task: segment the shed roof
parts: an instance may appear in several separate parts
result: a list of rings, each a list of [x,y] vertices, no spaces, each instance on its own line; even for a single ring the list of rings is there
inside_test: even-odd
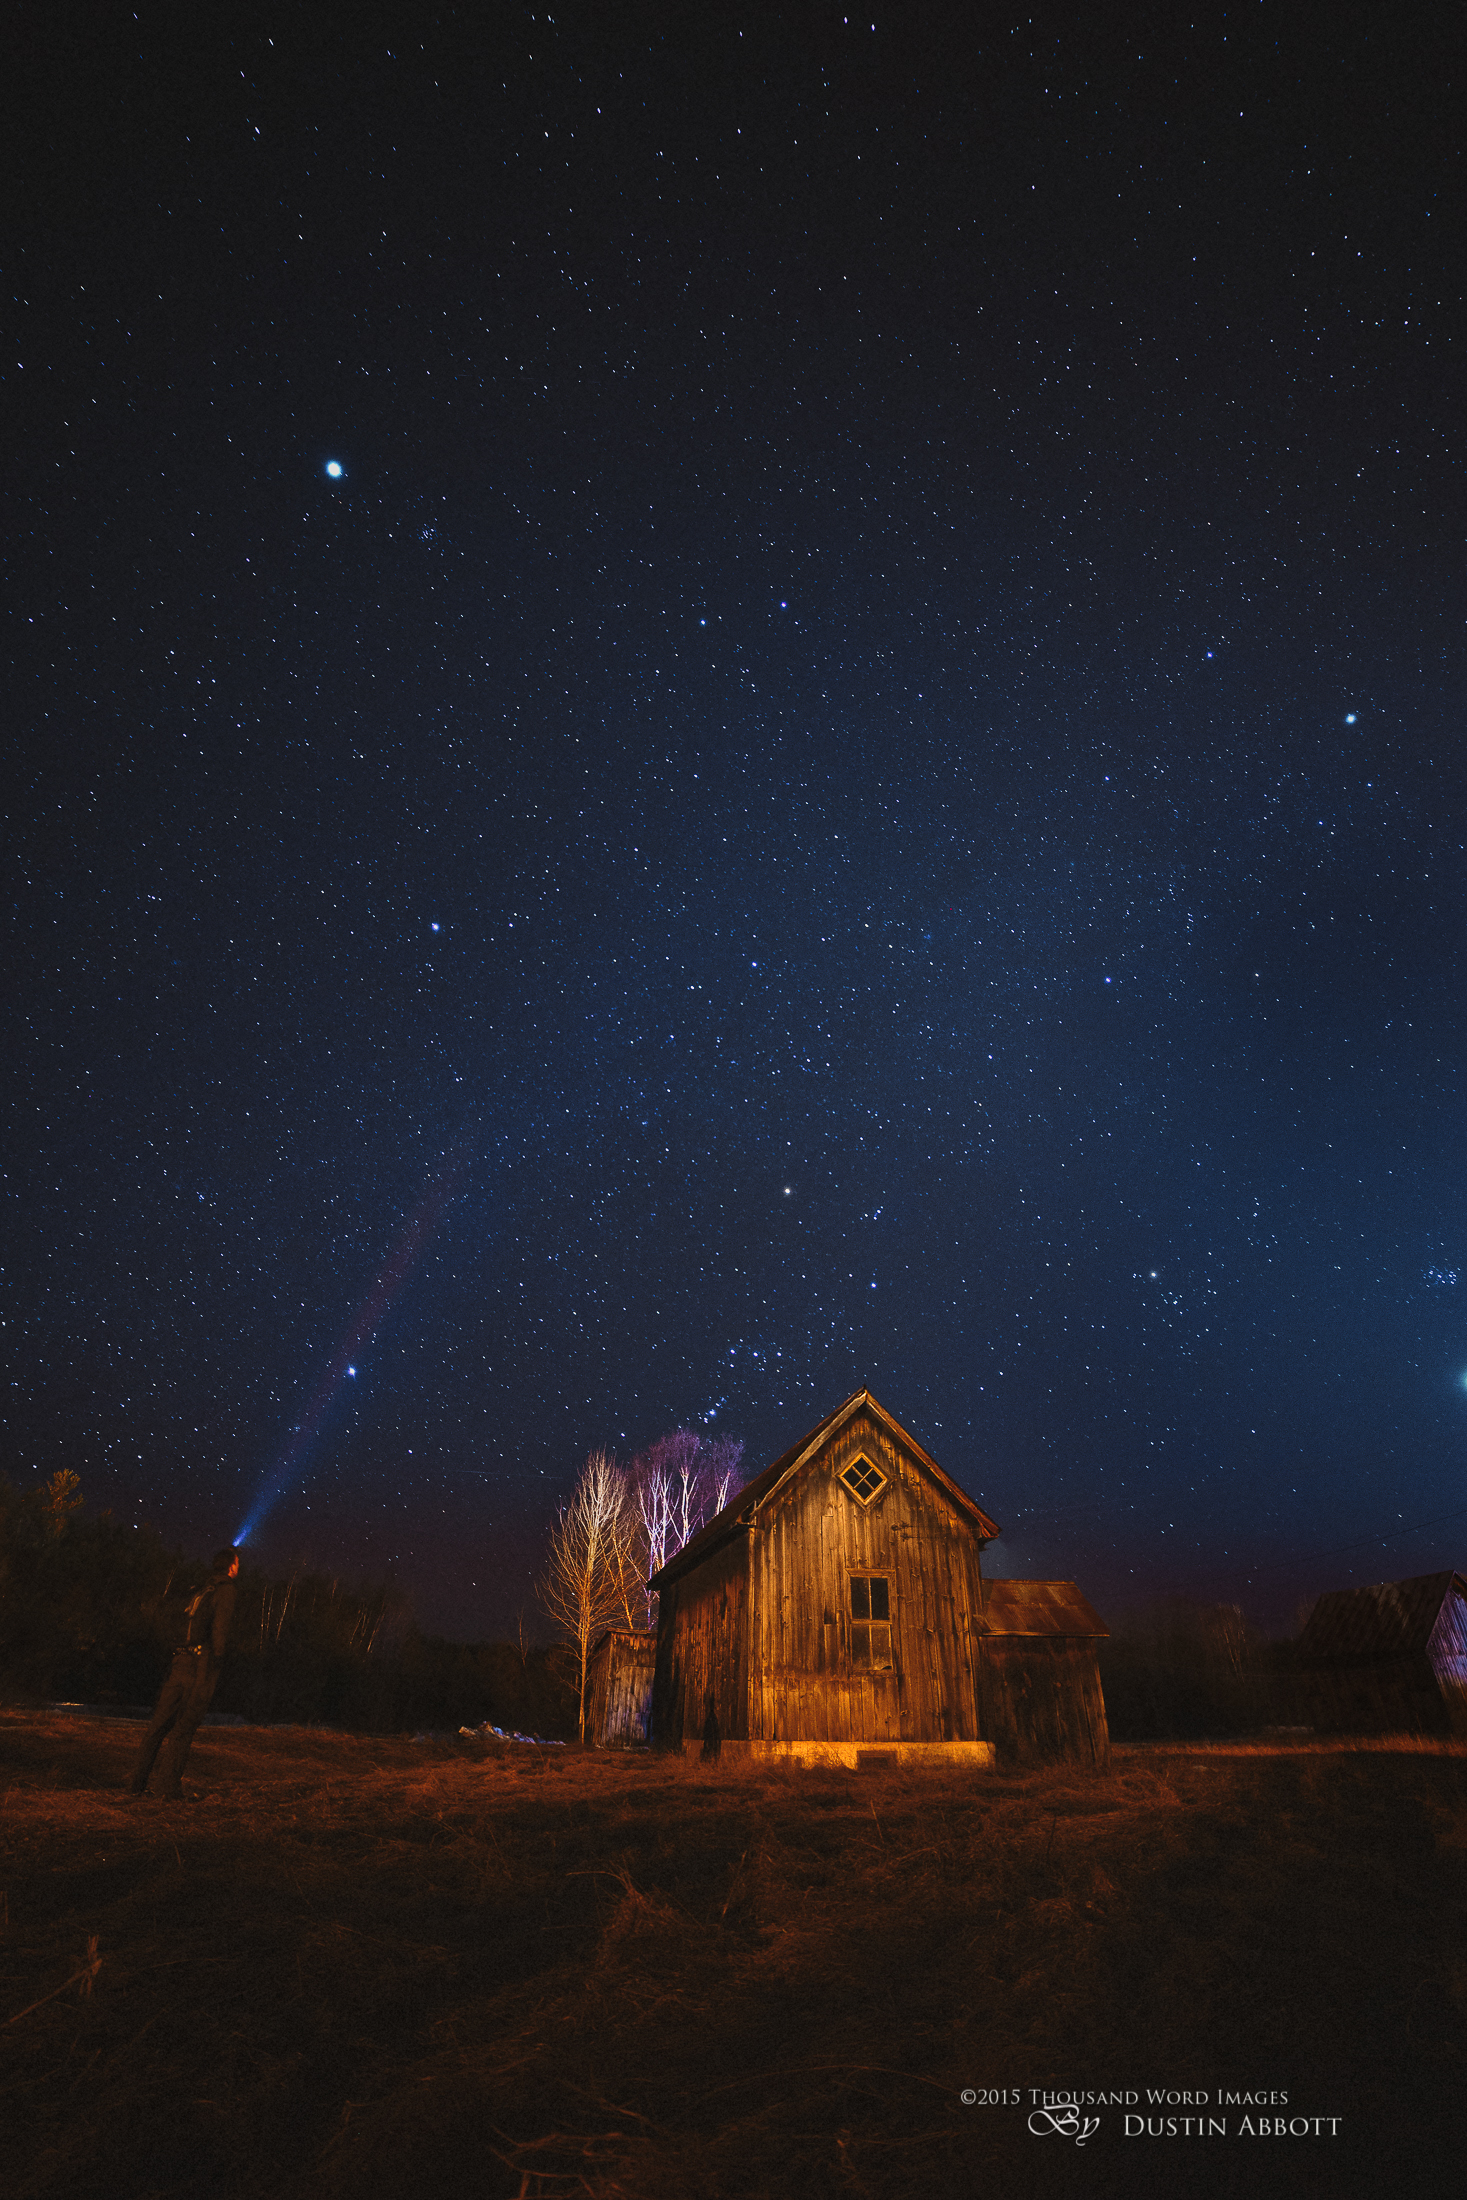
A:
[[[1098,1638],[1109,1636],[1108,1628],[1073,1582],[1008,1579],[985,1582],[981,1631],[987,1635]]]
[[[1461,1575],[1450,1571],[1323,1594],[1318,1600],[1300,1637],[1300,1653],[1310,1657],[1337,1657],[1399,1655],[1425,1652],[1441,1609],[1455,1586],[1457,1594],[1467,1598],[1467,1584]]]
[[[593,1660],[605,1644],[620,1643],[630,1645],[639,1650],[646,1648],[655,1650],[656,1629],[631,1629],[614,1627],[606,1630],[594,1641],[588,1654]]]
[[[761,1507],[787,1478],[795,1472],[859,1409],[865,1406],[899,1446],[906,1448],[970,1524],[980,1542],[994,1540],[1002,1531],[874,1397],[869,1389],[863,1388],[852,1394],[739,1492],[729,1504],[652,1577],[649,1586],[657,1590],[703,1562],[736,1535],[747,1531]]]

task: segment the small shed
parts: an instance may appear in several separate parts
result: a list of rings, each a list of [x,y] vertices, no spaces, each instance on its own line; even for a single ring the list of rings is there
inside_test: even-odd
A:
[[[587,1670],[587,1740],[595,1747],[631,1747],[645,1745],[649,1742],[657,1639],[652,1630],[609,1630],[592,1647]]]
[[[1467,1584],[1461,1574],[1450,1570],[1400,1581],[1326,1593],[1319,1598],[1299,1638],[1298,1655],[1313,1724],[1322,1732],[1405,1732],[1467,1735]]]
[[[1008,1579],[983,1584],[983,1730],[1003,1754],[1023,1758],[1068,1759],[1100,1768],[1109,1763],[1108,1724],[1099,1672],[1097,1645],[1110,1632],[1074,1582]]]
[[[1105,1631],[1071,1585],[1053,1585],[1051,1603],[1002,1604],[989,1624],[980,1553],[1000,1533],[995,1523],[869,1392],[855,1393],[757,1477],[651,1579],[660,1599],[652,1730],[658,1746],[742,1756],[857,1765],[864,1760],[993,1762],[995,1742],[1021,1727],[1036,1752],[1083,1732],[1089,1752],[1098,1756],[1105,1725],[1092,1636]],[[1034,1635],[1010,1646],[1015,1615]],[[1064,1710],[1065,1690],[1077,1694],[1073,1710]]]

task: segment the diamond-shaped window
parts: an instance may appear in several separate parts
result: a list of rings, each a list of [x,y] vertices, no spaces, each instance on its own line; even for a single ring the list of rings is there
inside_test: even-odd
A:
[[[867,1459],[860,1457],[844,1470],[840,1478],[844,1485],[864,1504],[869,1504],[885,1485],[887,1477]]]

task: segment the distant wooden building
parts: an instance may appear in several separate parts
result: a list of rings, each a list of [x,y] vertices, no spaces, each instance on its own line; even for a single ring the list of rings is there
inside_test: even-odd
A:
[[[1406,1732],[1467,1735],[1467,1583],[1459,1572],[1447,1571],[1320,1596],[1298,1641],[1298,1655],[1308,1709],[1316,1729],[1325,1732]]]
[[[998,1580],[984,1584],[981,1705],[983,1731],[1005,1755],[1023,1758],[1067,1758],[1101,1767],[1109,1762],[1108,1724],[1098,1666],[1098,1643],[1109,1631],[1073,1582]]]
[[[587,1741],[598,1747],[624,1747],[644,1745],[649,1741],[656,1652],[656,1634],[649,1630],[611,1630],[599,1638],[591,1651],[587,1672]]]
[[[999,1528],[864,1388],[846,1401],[751,1483],[651,1579],[659,1601],[652,1735],[659,1746],[854,1765],[865,1759],[993,1762],[996,1746],[1103,1762],[1109,1752],[1094,1644],[1105,1628],[1071,1584],[983,1584],[980,1553]]]

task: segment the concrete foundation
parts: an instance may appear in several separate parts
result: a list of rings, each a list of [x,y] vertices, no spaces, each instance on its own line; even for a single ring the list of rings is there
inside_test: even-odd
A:
[[[716,1755],[721,1765],[758,1767],[791,1762],[807,1767],[838,1767],[851,1770],[872,1769],[890,1765],[965,1766],[974,1769],[992,1769],[996,1757],[993,1743],[969,1741],[939,1742],[751,1741],[729,1740],[721,1742]],[[683,1756],[702,1758],[705,1746],[695,1738],[682,1743]]]

